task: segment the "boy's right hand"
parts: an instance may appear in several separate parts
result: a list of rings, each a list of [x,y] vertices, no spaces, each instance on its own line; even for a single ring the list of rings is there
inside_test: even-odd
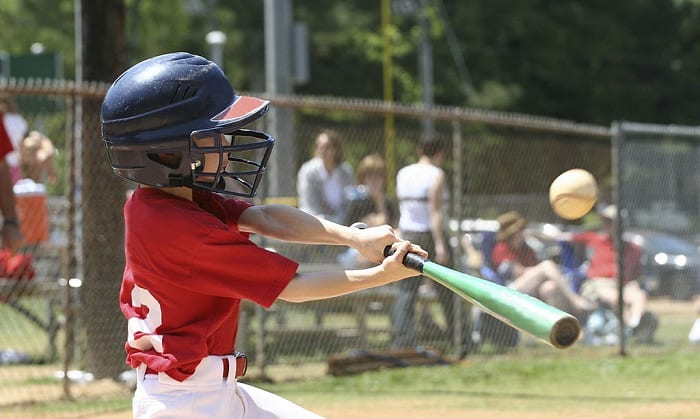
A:
[[[383,226],[372,227],[364,229],[355,229],[356,245],[353,247],[360,252],[363,257],[376,263],[381,263],[384,259],[384,248],[398,242],[404,241],[397,235],[392,227],[388,225],[381,225]],[[429,255],[419,245],[411,244],[409,252],[416,253],[425,258]]]
[[[383,270],[391,276],[400,279],[416,276],[420,273],[416,271],[417,270],[404,266],[403,261],[407,253],[414,253],[419,255],[424,258],[427,257],[427,253],[422,248],[407,241],[393,243],[392,247],[393,253],[388,256],[383,260],[381,265]]]
[[[382,226],[363,228],[353,228],[355,231],[355,244],[353,247],[365,258],[376,263],[381,263],[384,258],[383,250],[386,246],[390,246],[394,243],[401,241],[391,226],[387,225]]]

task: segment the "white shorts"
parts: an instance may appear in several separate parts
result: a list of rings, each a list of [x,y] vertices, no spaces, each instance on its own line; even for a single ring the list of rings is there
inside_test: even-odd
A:
[[[265,419],[269,418],[296,419],[319,419],[323,418],[281,397],[249,385],[237,382],[233,371],[223,379],[224,365],[220,356],[209,356],[201,361],[194,374],[181,383],[164,373],[146,374],[145,364],[137,368],[137,386],[133,399],[133,418],[172,418],[213,419],[217,418],[242,419]],[[235,360],[230,356],[230,365],[236,365]]]

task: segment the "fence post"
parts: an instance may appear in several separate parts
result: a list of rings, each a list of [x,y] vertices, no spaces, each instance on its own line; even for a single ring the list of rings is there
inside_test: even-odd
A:
[[[612,201],[617,205],[617,213],[614,221],[615,225],[615,233],[613,237],[617,263],[618,301],[617,314],[619,321],[618,335],[619,337],[619,355],[626,356],[626,343],[624,319],[623,278],[624,267],[622,233],[623,235],[623,221],[621,217],[621,208],[620,206],[623,202],[621,182],[622,182],[622,170],[621,150],[624,140],[623,128],[620,123],[614,122],[611,129],[612,134],[611,147]]]
[[[264,308],[256,304],[255,311],[256,309],[256,316],[258,320],[258,326],[256,336],[256,361],[260,366],[260,377],[264,379],[266,378],[266,373],[265,371],[267,362],[265,352],[265,339],[266,337],[265,322],[267,314]]]
[[[455,267],[457,266],[462,256],[462,250],[460,246],[461,224],[461,218],[463,217],[462,204],[462,199],[463,159],[462,146],[463,146],[461,126],[459,120],[452,120],[453,169],[452,202],[452,216],[456,222],[449,232],[453,235],[449,239],[452,251],[452,259]],[[465,303],[463,299],[456,294],[452,296],[454,300],[453,310],[454,314],[453,337],[454,351],[458,359],[462,357],[464,349],[464,341],[467,336],[463,336],[465,329],[464,325],[470,319],[464,315],[465,311]]]

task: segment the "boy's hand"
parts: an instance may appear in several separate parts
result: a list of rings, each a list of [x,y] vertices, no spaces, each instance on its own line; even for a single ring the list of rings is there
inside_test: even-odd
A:
[[[402,242],[402,240],[395,232],[393,228],[387,225],[373,227],[362,229],[357,229],[355,237],[356,245],[353,247],[360,252],[363,257],[376,263],[381,263],[384,259],[384,248],[398,242]],[[409,251],[420,255],[427,258],[428,254],[418,245],[409,243]]]
[[[392,244],[401,240],[395,233],[392,227],[388,225],[356,229],[355,238],[355,245],[352,246],[365,258],[376,263],[380,263],[384,259],[383,250],[386,246],[391,246]]]
[[[393,253],[385,258],[382,263],[382,269],[391,276],[399,279],[412,277],[420,274],[416,270],[407,267],[403,265],[403,260],[407,253],[416,253],[424,257],[428,256],[426,252],[418,246],[405,241],[395,243],[392,247]]]

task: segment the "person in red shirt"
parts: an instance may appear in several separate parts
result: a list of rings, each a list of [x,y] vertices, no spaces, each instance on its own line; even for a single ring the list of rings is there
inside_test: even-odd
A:
[[[491,257],[492,264],[508,287],[537,298],[549,304],[576,315],[580,315],[595,309],[597,305],[573,291],[557,265],[551,260],[539,261],[533,249],[525,242],[525,229],[527,222],[517,211],[510,211],[498,217],[499,227],[496,244]]]
[[[599,212],[602,226],[601,231],[591,231],[571,234],[570,241],[582,243],[587,247],[590,257],[586,278],[581,287],[581,293],[589,298],[601,301],[611,307],[617,307],[619,298],[618,283],[618,267],[615,246],[613,241],[615,221],[617,214],[617,207],[613,205],[608,205]],[[623,248],[623,299],[625,303],[624,317],[625,325],[633,330],[639,326],[643,316],[647,311],[647,293],[640,285],[637,279],[641,272],[641,260],[642,252],[639,246],[630,242],[625,242]]]
[[[236,380],[245,373],[245,357],[235,351],[241,300],[248,300],[268,308],[277,300],[299,302],[328,298],[382,285],[415,275],[415,271],[405,268],[401,262],[408,251],[428,256],[420,247],[400,239],[388,225],[359,229],[342,226],[285,205],[257,205],[235,197],[253,198],[265,169],[274,140],[265,132],[242,129],[268,111],[269,101],[237,95],[219,67],[203,57],[181,52],[152,57],[130,68],[115,81],[106,93],[101,112],[103,138],[114,173],[139,184],[124,206],[126,261],[120,295],[120,307],[128,323],[127,363],[137,371],[137,386],[133,400],[133,415],[137,418],[165,417],[174,418],[316,418],[320,417],[285,399]],[[298,243],[351,246],[374,264],[366,269],[299,274],[297,262],[256,245],[250,238],[251,233]],[[396,253],[384,258],[385,246],[392,246]]]
[[[22,245],[24,238],[19,227],[19,220],[16,213],[15,201],[15,197],[13,189],[13,181],[10,166],[6,159],[7,155],[14,150],[10,139],[2,122],[3,118],[2,112],[0,114],[0,211],[3,217],[2,232],[2,247],[7,249],[16,250]]]

